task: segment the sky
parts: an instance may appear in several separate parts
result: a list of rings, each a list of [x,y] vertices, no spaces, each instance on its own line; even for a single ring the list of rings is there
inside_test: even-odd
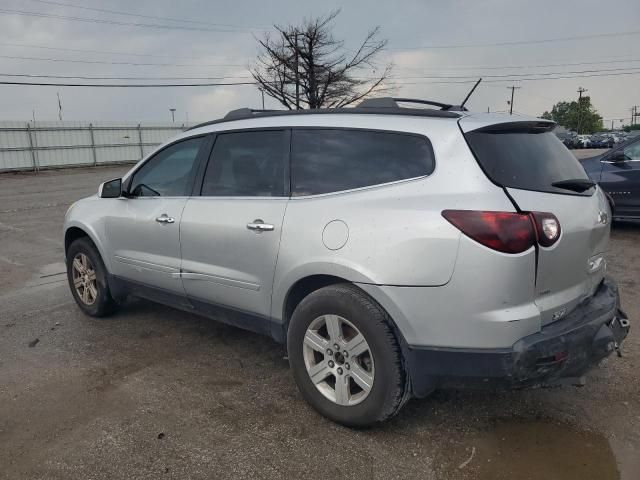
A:
[[[251,81],[248,70],[259,51],[256,41],[275,25],[299,24],[305,18],[324,15],[337,8],[342,9],[334,24],[334,37],[344,40],[346,49],[355,48],[371,28],[380,26],[380,38],[389,42],[378,58],[378,66],[393,64],[394,96],[459,103],[478,77],[485,78],[467,105],[472,110],[505,111],[512,87],[516,85],[514,111],[537,116],[559,101],[577,99],[577,88],[584,87],[608,126],[630,122],[630,107],[640,104],[640,0],[541,0],[397,0],[393,2],[359,1],[249,0],[0,0],[0,81],[66,83],[184,83],[213,82],[194,78],[226,77],[219,82]],[[0,85],[0,120],[57,120],[59,93],[63,120],[161,122],[171,121],[171,108],[175,108],[175,122],[195,122],[216,119],[235,107],[261,108],[260,94],[254,85],[176,88],[89,88],[17,85]],[[84,77],[143,77],[149,80],[112,80],[35,78],[14,75],[40,75]],[[267,99],[266,108],[279,108],[275,101]],[[376,75],[374,69],[362,75]]]

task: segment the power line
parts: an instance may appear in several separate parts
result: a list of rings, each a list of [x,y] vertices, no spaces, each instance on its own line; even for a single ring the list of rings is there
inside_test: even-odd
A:
[[[497,79],[483,80],[483,83],[510,83],[514,80],[521,82],[530,81],[542,81],[546,80],[569,79],[579,78],[600,77],[632,75],[636,75],[640,74],[640,71],[635,71],[631,72],[620,72],[614,73],[592,74],[566,76],[544,77],[521,78],[513,79]],[[396,82],[401,85],[412,85],[435,84],[466,84],[475,83],[475,80],[446,80],[436,81],[414,82]]]
[[[103,76],[77,75],[32,74],[11,73],[0,73],[0,76],[5,77],[40,78],[65,79],[98,80],[208,80],[239,80],[253,78],[249,76],[169,76]],[[523,80],[529,80],[532,76],[541,77],[551,75],[572,74],[572,76],[566,78],[582,78],[581,74],[624,70],[622,69],[601,70],[593,70],[569,72],[559,72],[533,73],[525,74],[530,78],[516,78],[525,75],[500,75],[488,76],[495,78],[506,78],[504,81]],[[398,76],[396,77],[390,77],[390,80],[401,80],[397,83],[403,83],[402,80],[421,79],[451,79],[456,80],[470,78],[476,78],[476,76],[438,76],[404,77]],[[632,71],[619,73],[640,73],[640,67],[633,69],[623,69]],[[377,78],[371,77],[357,77],[358,80],[374,80]],[[452,82],[455,83],[467,83],[472,80],[461,82]]]
[[[108,76],[96,76],[74,75],[30,74],[0,73],[0,77],[42,78],[63,79],[99,80],[182,80],[220,80],[243,79],[248,79],[253,78],[248,76],[243,77],[237,76],[224,76],[212,77],[208,76],[192,77],[187,77],[183,76],[179,77],[157,77],[141,76],[130,77]]]
[[[442,45],[407,47],[384,48],[386,50],[409,50],[432,49],[446,49],[467,48],[490,47],[521,45],[547,43],[595,38],[613,37],[626,36],[640,34],[640,30],[634,31],[605,33],[585,35],[564,37],[560,37],[549,39],[528,40],[507,42],[485,43]]]
[[[66,59],[43,57],[30,57],[20,56],[0,55],[1,58],[24,60],[43,61],[67,63],[101,64],[116,65],[143,66],[180,67],[235,67],[246,66],[246,64],[182,64],[160,63],[147,63],[125,62],[95,60]]]
[[[50,86],[76,87],[127,88],[185,87],[227,86],[254,85],[258,84],[255,82],[237,82],[215,83],[164,84],[116,84],[58,83],[30,82],[4,81],[0,81],[0,85]],[[605,76],[636,75],[640,74],[640,70],[635,72],[625,72],[598,74],[534,78],[517,79],[520,81],[536,81],[567,78],[571,79],[578,78]],[[475,83],[475,80],[451,80],[447,81],[407,82],[393,82],[400,85],[439,84],[456,84]],[[488,83],[507,82],[512,80],[501,79],[499,80],[487,80]]]
[[[92,23],[113,25],[122,26],[131,26],[145,28],[150,28],[170,30],[181,30],[224,33],[236,33],[243,32],[240,30],[214,28],[180,25],[171,25],[146,23],[128,22],[113,20],[85,17],[81,17],[62,15],[6,9],[0,9],[0,14],[7,14],[45,18]]]
[[[201,87],[224,86],[256,85],[256,82],[240,82],[218,83],[177,84],[102,84],[60,83],[26,82],[0,81],[0,85],[15,85],[38,86],[80,87],[118,88],[144,88],[179,87]]]
[[[63,51],[86,53],[95,53],[111,55],[119,55],[143,57],[171,58],[192,59],[201,59],[202,57],[179,55],[167,55],[151,54],[135,53],[115,51],[96,50],[90,49],[81,49],[73,48],[55,47],[40,45],[25,44],[17,43],[0,43],[0,46],[42,49],[48,50]],[[229,56],[217,56],[221,58],[232,58]],[[236,55],[234,58],[238,58]]]
[[[587,62],[565,63],[546,64],[534,65],[482,66],[477,65],[475,66],[437,66],[424,68],[404,67],[396,67],[398,68],[416,71],[423,70],[439,70],[448,69],[455,70],[453,69],[468,70],[496,70],[511,69],[534,68],[540,68],[557,67],[570,66],[591,65],[617,63],[639,62],[640,59],[625,59],[623,60],[591,61]]]
[[[416,71],[417,72],[424,70],[436,70],[440,71],[444,69],[454,70],[458,69],[465,70],[496,70],[511,69],[534,68],[542,68],[566,66],[595,65],[600,64],[640,62],[640,58],[630,59],[626,58],[622,60],[611,60],[589,61],[569,63],[559,63],[532,65],[506,65],[500,66],[466,65],[458,65],[425,67],[421,68],[396,66],[396,69]],[[84,49],[48,46],[18,43],[0,43],[1,46],[28,48],[85,53],[95,53],[111,55],[163,58],[200,59],[204,57],[180,55],[166,55],[143,53],[136,53],[106,50]],[[216,56],[220,58],[231,58],[231,56]],[[238,56],[233,56],[233,58],[238,58]]]
[[[630,70],[638,70],[640,67],[629,67],[628,68],[600,69],[575,71],[559,72],[532,72],[517,74],[484,75],[483,78],[508,78],[529,77],[533,75],[541,76],[571,74],[593,73],[606,72],[614,72]],[[477,78],[478,74],[474,75],[454,75],[450,76],[446,75],[432,76],[418,76],[410,77],[404,76],[392,77],[390,78],[413,79],[419,79],[423,78],[428,79],[451,78],[455,79],[466,78]]]
[[[180,18],[146,15],[120,11],[78,5],[48,0],[30,0],[38,3],[54,5],[99,12],[128,16],[158,20],[179,22],[215,26],[219,26],[237,28],[245,28],[260,29],[265,27],[255,26],[231,24],[222,24],[214,23],[198,20]]]

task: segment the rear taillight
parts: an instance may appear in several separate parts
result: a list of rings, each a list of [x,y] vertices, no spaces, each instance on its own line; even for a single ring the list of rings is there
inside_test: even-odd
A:
[[[443,217],[472,239],[492,249],[505,253],[522,253],[537,243],[546,247],[553,245],[560,236],[560,225],[555,215],[540,212],[526,213],[487,211],[461,210],[446,210],[442,212]]]
[[[532,212],[531,216],[536,228],[536,234],[538,243],[544,247],[550,247],[557,241],[560,236],[561,230],[559,221],[553,214],[542,212]]]

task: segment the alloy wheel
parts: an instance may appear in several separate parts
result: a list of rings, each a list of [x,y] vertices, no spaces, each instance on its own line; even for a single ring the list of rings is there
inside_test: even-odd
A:
[[[360,403],[368,396],[372,389],[375,375],[373,356],[370,348],[363,334],[350,322],[346,319],[337,315],[322,315],[311,322],[305,334],[303,349],[303,355],[306,368],[311,380],[318,390],[328,399],[341,406],[351,406]]]
[[[72,267],[74,287],[78,296],[85,305],[93,305],[97,299],[98,293],[98,289],[96,281],[96,273],[92,263],[88,256],[83,253],[78,253],[73,260]]]

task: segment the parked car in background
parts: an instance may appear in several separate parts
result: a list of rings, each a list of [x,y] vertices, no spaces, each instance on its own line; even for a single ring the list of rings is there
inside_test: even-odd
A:
[[[613,216],[617,219],[635,219],[640,218],[640,136],[635,136],[623,143],[616,144],[611,150],[603,154],[581,160],[582,165],[591,179],[599,184],[602,189],[609,195],[613,202]]]
[[[590,137],[589,144],[589,148],[594,148],[601,149],[612,148],[615,143],[613,137],[607,134],[595,134]]]
[[[566,147],[570,149],[574,149],[579,148],[579,142],[576,134],[572,132],[563,132],[561,133],[556,133],[556,135],[562,142]]]
[[[582,134],[584,135],[578,135],[577,138],[577,148],[590,148],[591,141],[591,137],[590,135],[586,135]]]
[[[526,116],[467,112],[463,107],[403,98],[402,103],[427,104],[438,108],[402,108],[392,97],[366,100],[354,108],[282,111],[233,110],[223,119],[196,126],[157,149],[122,177],[102,184],[97,195],[76,202],[65,215],[64,242],[69,287],[78,306],[87,315],[99,317],[113,312],[127,295],[140,296],[272,337],[285,344],[293,377],[304,398],[321,414],[344,425],[363,426],[382,421],[397,413],[411,396],[423,397],[442,386],[519,388],[552,384],[566,377],[579,377],[622,344],[630,325],[620,307],[616,282],[605,275],[611,213],[605,195],[552,132],[555,123]]]

